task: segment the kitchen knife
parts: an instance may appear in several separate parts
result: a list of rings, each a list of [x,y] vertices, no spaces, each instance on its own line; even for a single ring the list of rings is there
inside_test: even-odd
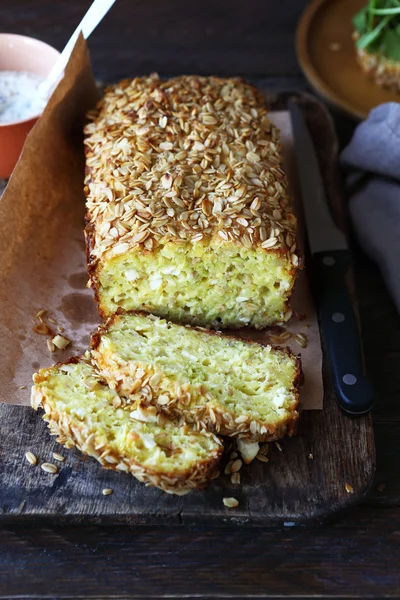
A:
[[[352,415],[361,415],[370,411],[373,404],[373,391],[364,374],[360,336],[357,322],[346,282],[346,276],[350,266],[350,254],[345,236],[336,226],[331,216],[312,139],[299,106],[290,99],[289,106],[294,138],[294,145],[298,168],[307,233],[312,260],[312,275],[321,328],[325,342],[333,379],[333,383],[339,405],[344,411]]]

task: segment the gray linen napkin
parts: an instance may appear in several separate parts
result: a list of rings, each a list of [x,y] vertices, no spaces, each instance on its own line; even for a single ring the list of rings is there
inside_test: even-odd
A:
[[[350,213],[360,244],[368,255],[378,264],[398,309],[400,313],[400,103],[386,103],[372,110],[367,119],[356,128],[350,143],[342,153],[341,164],[348,173],[347,182],[350,194]]]

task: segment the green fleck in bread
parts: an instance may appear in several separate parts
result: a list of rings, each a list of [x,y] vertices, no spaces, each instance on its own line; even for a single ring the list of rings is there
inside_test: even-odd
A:
[[[181,495],[204,485],[215,473],[222,451],[221,442],[212,433],[192,431],[188,426],[180,427],[162,418],[162,425],[155,410],[143,409],[132,418],[129,411],[122,408],[122,401],[117,394],[101,381],[93,366],[82,359],[73,359],[69,362],[45,369],[34,375],[34,385],[32,389],[32,405],[34,409],[43,408],[45,412],[44,419],[48,422],[51,433],[58,435],[58,441],[68,447],[75,446],[83,452],[97,459],[103,467],[131,473],[140,481],[160,488],[167,492]]]
[[[124,81],[109,88],[97,107],[90,115],[85,131],[86,165],[85,191],[87,199],[86,232],[89,276],[101,313],[105,318],[121,307],[125,310],[144,310],[176,321],[210,327],[263,327],[285,321],[291,316],[289,301],[299,264],[296,242],[296,224],[287,190],[278,130],[269,122],[263,98],[253,87],[239,80],[210,77],[184,76],[163,82],[154,76]]]
[[[133,405],[154,404],[170,417],[176,417],[224,435],[242,437],[252,441],[266,441],[275,440],[292,431],[297,418],[298,386],[300,367],[298,359],[288,351],[241,340],[216,333],[173,324],[157,317],[143,314],[116,314],[92,337],[92,357],[107,382],[121,394],[128,397]]]

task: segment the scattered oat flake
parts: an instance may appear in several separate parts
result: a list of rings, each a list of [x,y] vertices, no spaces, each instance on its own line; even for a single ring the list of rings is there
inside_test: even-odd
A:
[[[105,488],[102,490],[102,494],[105,496],[111,495],[113,492],[114,491],[110,488]]]
[[[307,337],[302,333],[300,333],[293,336],[295,341],[303,348],[306,348],[308,344],[308,342]]]
[[[57,330],[59,333],[63,333],[64,332],[64,328],[61,326],[57,326]]]
[[[225,467],[224,472],[226,474],[231,474],[232,470],[231,470],[233,462],[234,461],[229,461]]]
[[[239,503],[237,499],[232,497],[227,497],[229,498],[223,498],[223,503],[226,507],[231,508],[237,508],[239,504]]]
[[[65,457],[62,455],[56,452],[53,452],[53,458],[58,461],[60,462],[64,462],[65,461]]]
[[[43,309],[39,310],[36,314],[36,318],[40,319],[40,318],[45,316],[47,312],[45,309]]]
[[[354,490],[352,486],[348,483],[346,483],[345,486],[346,492],[350,494],[353,494],[354,492]]]
[[[51,463],[44,463],[41,465],[41,469],[46,472],[52,474],[54,474],[58,473],[58,467],[55,465]]]
[[[52,339],[52,343],[59,349],[64,349],[70,344],[70,340],[61,335],[57,335]]]
[[[35,454],[30,451],[29,451],[25,453],[25,457],[28,462],[32,465],[36,465],[38,461],[38,460]]]
[[[46,324],[41,322],[33,327],[33,330],[34,332],[39,334],[40,335],[49,335],[51,334],[51,330],[50,329]]]
[[[282,452],[282,448],[279,442],[275,442],[275,444],[279,451]]]
[[[56,320],[54,318],[50,317],[48,317],[48,321],[53,324],[56,324]]]
[[[19,389],[23,390],[28,388],[27,387],[26,385],[25,385],[21,385]]]
[[[280,334],[279,333],[278,339],[281,341],[285,341],[292,337],[292,336],[291,332],[287,331],[285,331]]]
[[[240,470],[242,466],[242,461],[239,459],[237,459],[232,463],[231,468],[231,473],[235,473],[239,471]]]
[[[235,472],[231,474],[231,482],[233,485],[237,485],[240,484],[240,474],[239,472]]]
[[[261,462],[269,462],[269,461],[268,457],[263,454],[258,453],[255,458]]]

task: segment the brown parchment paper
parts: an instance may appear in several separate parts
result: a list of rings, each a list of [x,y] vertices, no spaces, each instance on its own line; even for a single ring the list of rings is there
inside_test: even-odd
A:
[[[0,202],[0,401],[20,405],[28,405],[33,371],[84,352],[88,347],[90,333],[96,329],[99,319],[91,291],[85,287],[87,280],[83,231],[84,223],[84,205],[83,184],[84,164],[82,138],[82,128],[85,112],[97,101],[98,93],[91,70],[87,48],[84,39],[80,37],[67,66],[64,79],[60,82],[42,116],[28,136],[21,156]],[[321,354],[318,325],[304,273],[302,273],[296,287],[294,307],[305,319],[293,318],[287,328],[292,332],[304,332],[310,342],[305,350],[295,343],[285,343],[302,356],[305,381],[301,394],[301,409],[322,409],[323,395],[321,368]],[[56,334],[57,325],[64,328],[64,335],[72,341],[66,350],[50,353],[46,341],[52,337],[37,334],[32,328],[38,323],[36,313],[44,308],[56,324],[46,321]],[[271,115],[282,131],[290,183],[296,191],[291,150],[291,133],[287,113],[276,113]],[[242,329],[241,337],[268,340],[269,333]]]

